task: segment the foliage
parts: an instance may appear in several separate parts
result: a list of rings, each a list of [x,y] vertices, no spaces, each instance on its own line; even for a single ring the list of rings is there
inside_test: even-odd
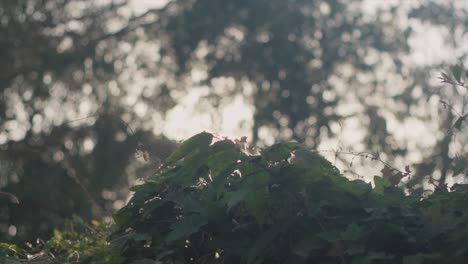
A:
[[[190,87],[209,87],[208,103],[215,106],[232,101],[232,95],[243,94],[254,110],[253,139],[262,142],[259,130],[266,128],[281,136],[274,136],[276,140],[294,138],[306,141],[309,146],[318,146],[322,135],[334,132],[330,127],[354,113],[339,111],[342,98],[356,94],[364,108],[368,131],[364,141],[372,152],[382,151],[390,156],[396,151],[404,152],[406,143],[392,142],[381,103],[367,106],[368,94],[378,94],[378,62],[392,67],[382,76],[388,83],[384,90],[399,92],[398,82],[389,75],[394,69],[410,81],[407,90],[395,95],[395,103],[404,102],[407,107],[401,107],[401,119],[407,118],[409,113],[421,112],[420,104],[438,93],[457,100],[456,109],[466,106],[460,89],[436,91],[426,84],[427,76],[410,75],[400,56],[409,50],[407,39],[412,30],[397,27],[399,10],[393,8],[372,17],[358,8],[361,1],[337,1],[227,0],[222,3],[211,0],[175,0],[141,14],[129,15],[127,1],[0,0],[0,154],[0,186],[3,191],[15,194],[21,202],[20,206],[9,204],[0,208],[0,241],[20,241],[50,236],[51,231],[74,213],[87,220],[111,213],[116,200],[125,198],[128,178],[154,169],[154,163],[143,166],[132,159],[133,151],[145,137],[153,141],[154,120],[164,120],[165,114]],[[162,249],[167,249],[185,235],[198,245],[187,247],[207,250],[197,237],[205,231],[220,241],[212,227],[229,227],[228,223],[214,221],[199,209],[187,209],[186,203],[195,201],[226,218],[240,236],[247,233],[246,246],[254,245],[254,237],[284,221],[270,216],[272,209],[282,214],[301,208],[311,208],[304,201],[327,201],[316,210],[344,207],[337,201],[329,201],[321,191],[340,197],[337,192],[352,185],[335,172],[312,185],[309,174],[325,174],[317,166],[317,157],[293,144],[274,145],[259,156],[252,156],[231,145],[235,150],[215,152],[213,146],[203,147],[211,136],[203,135],[171,158],[156,177],[138,188],[135,197],[158,197],[147,205],[137,200],[117,215],[120,230],[114,236],[113,245],[123,245],[125,256],[160,257]],[[453,140],[451,134],[440,140],[433,152],[414,172],[424,178],[440,171],[439,185],[443,186],[453,164],[453,174],[466,176],[467,155],[454,157],[449,152]],[[451,3],[447,6],[432,1],[413,10],[412,17],[445,27],[451,36],[465,36],[466,12]],[[385,190],[398,190],[394,186],[405,173],[385,170],[390,183],[376,179],[374,190],[362,197],[378,204],[389,197]],[[137,209],[149,210],[147,222],[158,218],[155,214],[167,210],[177,215],[169,225],[154,225],[159,231],[147,230]],[[465,129],[468,114],[450,116],[441,131]],[[453,66],[450,79],[460,87],[466,87],[461,67]],[[1,243],[1,254],[25,256],[20,248]],[[163,152],[159,157],[163,160],[174,144],[162,138]],[[130,133],[120,119],[133,120],[136,133]],[[221,259],[228,259],[229,245],[217,249]],[[157,236],[170,237],[169,242],[156,249]],[[94,118],[81,120],[82,127],[68,121],[93,114]],[[132,229],[136,234],[124,232],[140,221],[143,230]],[[327,218],[326,228],[344,229]],[[16,237],[7,236],[8,227],[16,227]],[[149,108],[143,118],[133,110]],[[250,175],[242,178],[230,176],[235,171]],[[447,204],[452,204],[454,195],[447,193]],[[181,258],[178,250],[166,257]],[[308,221],[317,216],[309,213],[303,218]],[[189,201],[167,196],[180,194]],[[424,258],[417,254],[406,261]],[[220,80],[226,80],[226,86],[216,84]],[[346,261],[355,257],[341,254]],[[228,167],[236,157],[240,162]],[[301,188],[315,192],[302,194]],[[281,240],[278,247],[290,245]],[[455,193],[461,192],[463,186],[457,186]],[[148,241],[149,248],[138,246]],[[206,107],[206,101],[200,100],[201,107]],[[218,186],[229,182],[230,187]]]
[[[401,56],[409,50],[408,39],[411,28],[400,28],[400,8],[381,9],[373,16],[367,10],[367,1],[271,0],[227,0],[223,1],[201,0],[147,1],[153,3],[167,3],[139,13],[130,13],[130,6],[142,1],[32,0],[5,0],[0,2],[0,160],[0,188],[18,196],[22,205],[0,209],[0,239],[4,241],[21,241],[50,236],[53,229],[74,213],[88,220],[113,212],[115,201],[122,201],[127,194],[128,179],[152,170],[154,166],[142,166],[130,158],[142,135],[150,137],[163,126],[154,120],[165,120],[167,111],[171,110],[182,96],[200,87],[209,100],[200,100],[200,109],[217,119],[218,107],[233,102],[232,97],[241,95],[254,111],[252,128],[253,140],[262,143],[262,130],[268,129],[276,140],[298,139],[313,147],[318,146],[322,138],[337,132],[332,127],[351,117],[366,122],[367,134],[363,142],[371,152],[404,155],[406,143],[393,141],[386,123],[389,115],[384,104],[368,105],[368,94],[394,96],[397,107],[403,102],[408,106],[400,108],[402,120],[409,113],[420,112],[420,104],[437,92],[421,82],[431,79],[411,73]],[[419,6],[411,13],[414,18],[446,27],[451,34],[462,35],[467,16],[452,3],[449,7],[430,1]],[[423,95],[417,96],[410,90],[394,95],[401,87],[390,75],[394,70],[411,82],[408,87],[417,90],[425,86]],[[342,103],[355,94],[364,108],[357,114],[342,109]],[[128,135],[118,118],[130,121],[135,133]],[[384,90],[393,92],[381,94],[378,74],[387,82]],[[14,225],[18,231],[13,238],[5,230]],[[68,122],[90,115],[96,117],[76,122]],[[390,65],[392,69],[377,70],[382,65]],[[92,153],[84,146],[94,142]],[[145,115],[135,109],[148,109]],[[432,165],[437,168],[447,160]],[[428,156],[427,161],[437,160]],[[434,156],[440,156],[437,148]]]
[[[456,184],[450,190],[438,189],[430,196],[423,198],[423,192],[404,193],[400,175],[395,175],[388,167],[385,177],[374,177],[374,185],[359,180],[351,181],[341,175],[337,168],[321,156],[296,143],[280,143],[262,150],[260,154],[253,154],[245,148],[245,142],[216,137],[209,133],[203,132],[185,141],[167,160],[157,173],[143,184],[133,187],[134,195],[127,205],[115,214],[115,224],[112,228],[96,221],[88,225],[76,217],[69,221],[63,231],[56,230],[52,239],[27,249],[4,243],[0,244],[1,262],[13,264],[28,263],[222,263],[465,263],[468,259],[468,248],[465,242],[468,238],[468,213],[465,208],[468,197],[468,185]],[[411,173],[407,167],[404,173]]]
[[[429,183],[438,188],[445,188],[451,182],[458,182],[466,180],[466,174],[468,167],[466,148],[467,140],[466,136],[467,120],[468,114],[465,109],[466,101],[466,97],[462,93],[468,91],[466,83],[468,79],[468,72],[462,63],[460,64],[452,65],[448,71],[442,72],[439,78],[446,87],[440,88],[443,90],[457,91],[460,95],[449,99],[439,100],[444,110],[446,118],[442,123],[442,127],[444,136],[440,138],[432,155],[426,157],[420,164],[416,164],[416,170],[411,180],[406,183],[406,186],[413,189],[422,188],[424,183]],[[459,151],[453,151],[452,146],[458,145]],[[461,105],[455,102],[461,100]],[[436,172],[440,172],[440,175],[436,176]],[[450,84],[452,89],[447,84]]]
[[[120,210],[115,217],[117,231],[111,237],[111,243],[129,260],[153,259],[163,263],[435,263],[465,263],[468,258],[468,249],[465,242],[468,237],[466,202],[468,198],[467,185],[455,185],[451,192],[440,190],[424,200],[418,191],[407,196],[402,189],[384,178],[374,177],[374,188],[362,181],[351,181],[343,177],[335,167],[318,154],[309,151],[294,143],[283,143],[274,145],[262,151],[261,155],[249,155],[237,144],[227,139],[214,139],[210,133],[201,133],[184,142],[157,174],[145,183],[134,187],[135,194],[126,207]]]
[[[96,221],[92,221],[91,224],[87,224],[80,218],[75,216],[71,219],[66,221],[65,230],[55,230],[54,235],[47,243],[39,239],[36,246],[29,245],[29,249],[22,249],[17,246],[4,243],[0,245],[0,259],[1,263],[17,264],[26,263],[36,263],[34,264],[49,263],[59,264],[66,263],[79,263],[96,264],[105,263],[114,264],[123,263],[124,258],[120,257],[117,251],[108,246],[107,237],[111,233],[110,225]]]

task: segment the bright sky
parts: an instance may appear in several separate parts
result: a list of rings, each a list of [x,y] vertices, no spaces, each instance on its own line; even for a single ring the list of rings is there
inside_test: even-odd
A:
[[[235,98],[227,105],[219,109],[214,109],[222,115],[223,124],[215,124],[208,113],[213,109],[206,109],[205,113],[197,109],[198,100],[200,95],[194,90],[183,99],[181,104],[170,111],[168,117],[168,122],[163,131],[168,136],[174,139],[181,140],[191,136],[196,133],[206,130],[230,137],[250,136],[252,120],[254,109],[240,96]],[[403,15],[400,23],[408,23],[412,25],[414,34],[409,41],[413,50],[407,59],[407,63],[419,65],[429,65],[441,63],[447,64],[454,63],[457,54],[468,52],[468,46],[449,48],[444,40],[448,33],[445,28],[435,27],[430,24],[408,19]],[[414,150],[420,147],[427,147],[436,143],[434,135],[438,132],[437,117],[430,123],[421,121],[416,118],[408,119],[402,123],[396,120],[391,116],[387,116],[388,130],[393,131],[396,139],[406,143],[410,153],[405,160],[397,160],[395,166],[403,168],[406,164],[419,162],[423,158],[422,153]],[[339,137],[325,141],[319,146],[319,150],[330,151],[342,146],[346,149],[350,148],[356,151],[363,151],[361,143],[366,131],[361,120],[351,118],[342,122],[336,129]],[[414,0],[398,1],[366,0],[364,4],[366,11],[372,14],[376,8],[384,6],[400,5],[404,4],[406,8],[422,3],[423,1]],[[434,116],[438,116],[439,100],[433,100],[426,105],[434,111]],[[365,172],[361,171],[361,175],[379,175],[381,167],[379,164],[373,171],[369,172],[369,165]],[[333,156],[329,155],[328,159],[333,160]],[[247,124],[240,128],[239,124]],[[151,1],[141,1],[147,4]],[[433,76],[435,80],[439,76]],[[428,111],[426,108],[420,111]],[[355,169],[359,172],[359,166]],[[352,106],[351,100],[348,105]]]
[[[243,99],[239,97],[226,107],[218,110],[222,113],[223,120],[230,120],[223,122],[222,127],[218,124],[210,125],[210,121],[206,113],[197,113],[195,108],[197,104],[198,91],[193,91],[188,94],[186,99],[183,99],[181,104],[172,110],[169,115],[170,122],[165,129],[165,133],[175,139],[183,139],[188,137],[199,131],[203,130],[222,129],[219,132],[230,135],[248,135],[250,132],[250,128],[239,129],[238,124],[242,122],[250,123],[253,112],[249,104],[245,103]],[[428,24],[416,23],[412,22],[415,33],[413,37],[409,40],[412,47],[413,51],[408,59],[409,62],[422,65],[433,64],[443,62],[449,58],[455,57],[454,54],[460,54],[460,50],[451,50],[447,48],[444,39],[446,33],[443,28],[436,28]],[[389,5],[397,4],[401,1],[396,1],[366,0],[364,6],[367,6],[368,12],[371,13],[377,8],[382,6],[384,2]],[[348,136],[350,131],[356,131],[355,124],[348,124],[350,126],[342,129]],[[151,1],[136,1],[140,5],[149,5]],[[415,0],[413,1],[403,1],[409,6],[420,1]],[[361,136],[351,136],[347,138],[361,139]],[[419,133],[417,129],[403,130]]]
[[[245,103],[241,97],[237,98],[230,104],[220,109],[216,109],[222,116],[224,121],[223,124],[212,124],[212,120],[207,113],[213,109],[207,109],[204,113],[196,109],[198,99],[201,95],[198,91],[193,90],[184,98],[180,104],[169,112],[169,121],[163,130],[165,134],[174,139],[181,140],[190,136],[200,131],[207,130],[216,131],[222,134],[233,135],[248,135],[250,132],[250,126],[245,126],[239,129],[239,124],[243,122],[250,123],[253,111],[249,104]],[[411,21],[415,33],[409,41],[413,49],[409,58],[410,62],[421,65],[433,64],[442,62],[448,58],[453,58],[455,54],[460,54],[461,50],[451,50],[447,48],[444,38],[448,32],[443,28],[437,28],[428,24]],[[371,15],[379,8],[398,5],[402,5],[407,9],[413,6],[426,2],[426,0],[388,0],[384,1],[380,0],[365,0],[363,3],[364,10]],[[131,0],[130,5],[135,13],[142,13],[151,8],[158,8],[164,6],[170,0]],[[408,23],[408,19],[402,17],[401,22]],[[463,51],[468,51],[468,45],[458,49],[466,49]],[[460,6],[464,3],[456,3]],[[359,136],[352,137],[350,138],[359,138]]]

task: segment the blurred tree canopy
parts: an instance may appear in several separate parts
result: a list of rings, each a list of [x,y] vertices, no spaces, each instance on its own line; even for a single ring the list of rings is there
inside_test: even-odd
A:
[[[242,0],[175,0],[141,12],[132,11],[131,2],[123,1],[5,0],[0,3],[0,128],[1,187],[19,197],[21,204],[2,206],[0,228],[2,238],[24,240],[44,236],[64,219],[75,213],[87,219],[105,216],[123,205],[129,185],[138,176],[149,175],[156,166],[155,162],[143,163],[133,158],[135,150],[150,153],[154,161],[164,160],[176,145],[162,134],[166,113],[193,89],[208,89],[199,103],[201,110],[209,105],[216,108],[240,94],[254,109],[251,126],[253,142],[261,144],[271,136],[277,141],[295,139],[315,148],[325,139],[339,133],[341,122],[352,119],[366,130],[363,142],[369,151],[393,156],[406,154],[406,142],[398,142],[389,131],[387,121],[389,112],[402,120],[416,113],[409,110],[440,91],[428,89],[427,69],[405,66],[405,56],[411,51],[408,40],[413,30],[397,18],[407,15],[398,7],[379,9],[374,13],[366,10],[364,1]],[[430,1],[408,13],[416,19],[455,29],[468,22],[451,19],[458,9]],[[450,158],[432,167],[431,172],[444,166]],[[387,105],[401,106],[401,101],[408,106],[394,110]],[[436,17],[431,15],[434,10],[446,10]],[[423,89],[420,96],[412,96],[417,88]],[[425,120],[431,117],[422,113],[416,117]],[[211,115],[219,119],[220,113],[212,110]],[[390,104],[383,104],[382,98],[392,99]],[[401,83],[391,83],[399,75]]]
[[[51,230],[73,214],[89,219],[104,217],[123,205],[128,194],[128,187],[137,175],[141,177],[150,175],[160,160],[169,154],[175,146],[173,142],[162,136],[155,137],[148,129],[131,129],[128,124],[130,119],[136,119],[135,115],[108,93],[108,87],[115,87],[115,78],[121,73],[115,63],[125,58],[125,53],[117,48],[123,40],[132,41],[136,29],[145,25],[135,17],[130,17],[124,22],[117,10],[125,6],[124,2],[99,5],[90,1],[1,1],[0,6],[1,27],[0,34],[0,84],[2,95],[0,102],[1,172],[1,182],[4,189],[18,196],[21,205],[1,206],[1,239],[35,240],[38,237],[48,236]],[[153,162],[143,164],[134,158],[136,148],[153,154]],[[116,30],[110,28],[113,20],[117,23],[125,23],[123,28]]]
[[[426,120],[432,115],[428,113],[420,113],[420,106],[425,104],[434,99],[439,101],[438,131],[436,137],[436,143],[429,149],[421,162],[416,165],[416,172],[409,186],[420,187],[425,183],[434,181],[440,185],[448,184],[448,180],[466,181],[466,175],[455,169],[458,163],[466,158],[468,147],[468,135],[462,132],[462,124],[466,130],[466,123],[461,123],[457,129],[454,125],[467,113],[468,100],[466,87],[454,84],[450,85],[443,83],[434,84],[429,76],[435,74],[434,69],[442,69],[452,75],[453,67],[449,68],[446,62],[442,61],[429,65],[424,65],[412,70],[413,76],[401,95],[413,94],[422,88],[424,92],[415,98],[400,96],[396,100],[405,102],[407,109],[415,108],[414,115]],[[466,45],[468,18],[468,10],[455,1],[444,3],[440,1],[428,1],[427,3],[411,10],[409,16],[420,21],[420,23],[436,27],[444,34],[444,41],[450,52],[451,58],[446,58],[446,61],[466,63],[468,52]],[[465,81],[468,76],[461,76]]]
[[[202,64],[206,66],[207,75],[203,82],[209,85],[214,79],[222,77],[233,78],[237,89],[233,89],[233,93],[241,92],[250,97],[255,109],[253,121],[253,142],[259,141],[259,130],[263,127],[277,131],[279,138],[288,139],[307,140],[308,145],[317,146],[320,140],[321,130],[330,132],[329,125],[343,116],[335,109],[342,96],[330,82],[331,77],[337,76],[347,83],[353,76],[340,76],[340,67],[350,66],[352,72],[372,72],[377,65],[368,61],[367,54],[374,52],[390,54],[394,63],[399,63],[399,54],[408,50],[406,41],[409,31],[397,27],[394,20],[382,21],[378,15],[375,20],[366,21],[366,15],[362,13],[358,2],[347,4],[341,1],[229,1],[221,3],[209,0],[171,2],[167,8],[175,13],[167,12],[161,13],[161,22],[170,41],[167,48],[174,56],[180,71],[190,71]],[[219,99],[221,95],[210,93],[213,100]],[[389,10],[392,15],[397,9]],[[352,87],[342,87],[347,90]]]

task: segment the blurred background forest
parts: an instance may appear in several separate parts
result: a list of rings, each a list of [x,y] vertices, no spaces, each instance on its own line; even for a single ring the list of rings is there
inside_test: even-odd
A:
[[[206,130],[233,137],[247,136],[250,143],[261,146],[280,141],[297,140],[328,155],[348,177],[369,180],[384,167],[378,162],[338,152],[369,152],[399,169],[409,164],[413,172],[411,188],[431,188],[430,181],[455,182],[465,181],[465,176],[450,169],[453,160],[468,150],[468,135],[451,131],[454,122],[467,112],[467,88],[443,84],[437,78],[449,65],[468,60],[468,4],[462,0],[441,1],[421,0],[382,1],[378,0],[347,1],[343,0],[136,0],[132,1],[2,0],[0,6],[0,188],[17,196],[21,204],[15,204],[2,197],[0,211],[0,240],[17,242],[49,237],[52,230],[74,214],[88,220],[105,218],[124,205],[129,194],[128,189],[136,180],[150,176],[181,140],[201,131]]]

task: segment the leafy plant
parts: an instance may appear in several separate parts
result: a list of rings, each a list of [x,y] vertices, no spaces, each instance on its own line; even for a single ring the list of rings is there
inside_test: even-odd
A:
[[[259,264],[267,263],[465,263],[468,259],[468,212],[465,207],[468,196],[468,185],[456,184],[449,190],[441,188],[428,197],[418,190],[407,194],[399,180],[411,172],[408,166],[403,173],[386,167],[383,177],[374,176],[373,185],[359,180],[353,181],[344,177],[335,166],[318,154],[310,151],[295,143],[279,143],[254,154],[245,145],[245,140],[218,139],[209,133],[203,132],[185,141],[167,160],[157,173],[143,184],[133,187],[134,195],[127,205],[115,214],[115,226],[111,227],[98,222],[87,224],[77,217],[68,221],[65,230],[55,231],[52,239],[27,249],[4,243],[0,244],[0,261],[11,264],[30,263],[156,263],[160,264],[193,263]]]
[[[155,260],[159,263],[439,263],[443,262],[464,263],[468,258],[468,249],[464,244],[468,236],[468,229],[465,223],[468,217],[464,208],[468,197],[466,185],[456,185],[452,192],[437,192],[423,201],[420,193],[405,195],[404,191],[386,178],[374,177],[374,187],[361,181],[351,181],[342,176],[332,164],[319,155],[309,151],[294,143],[283,143],[274,145],[262,151],[260,155],[247,154],[237,143],[227,139],[217,140],[210,133],[201,133],[184,142],[157,174],[145,183],[134,187],[135,194],[126,207],[120,210],[115,217],[117,230],[111,237],[111,243],[129,260]]]
[[[90,224],[85,223],[81,218],[74,216],[73,218],[66,221],[64,230],[55,230],[52,238],[46,242],[38,239],[36,246],[29,244],[26,250],[17,246],[4,243],[0,243],[0,263],[18,264],[23,263],[32,263],[36,264],[49,263],[59,264],[66,263],[75,263],[98,264],[104,263],[115,264],[124,263],[124,258],[119,255],[107,242],[107,238],[110,232],[110,226],[100,222],[94,221]]]

